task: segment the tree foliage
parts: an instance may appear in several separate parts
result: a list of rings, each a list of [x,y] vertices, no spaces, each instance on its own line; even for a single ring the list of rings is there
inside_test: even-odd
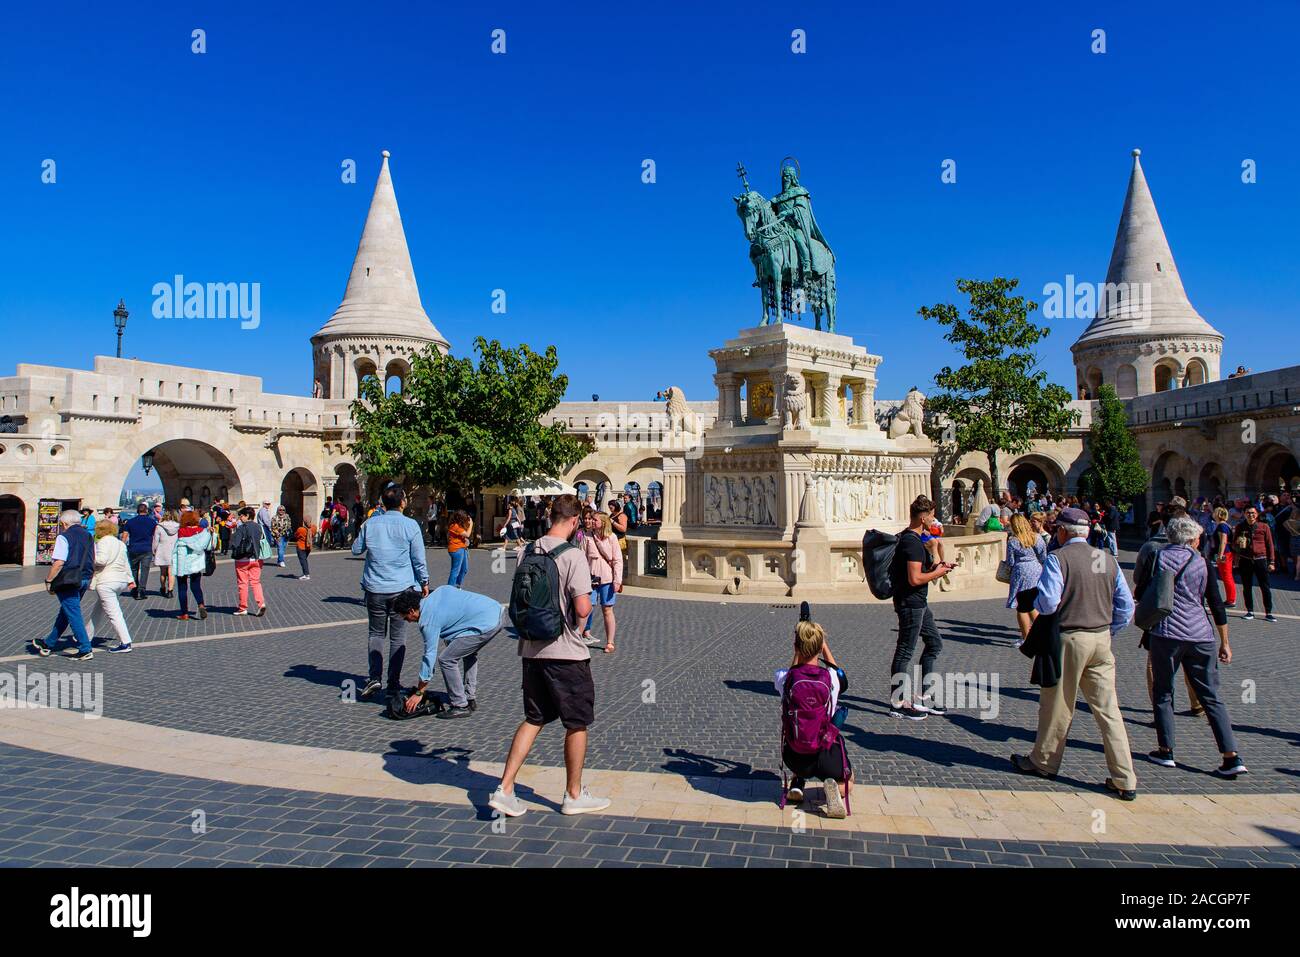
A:
[[[1146,492],[1150,478],[1142,464],[1137,445],[1129,426],[1125,407],[1113,386],[1106,384],[1099,391],[1099,407],[1090,428],[1087,445],[1091,465],[1088,471],[1088,493],[1097,498],[1109,497],[1117,502],[1130,502]]]
[[[949,329],[943,338],[958,347],[967,363],[957,368],[944,366],[933,380],[941,392],[926,399],[927,410],[933,414],[928,433],[945,448],[954,449],[956,455],[979,451],[987,456],[993,495],[1001,489],[998,453],[1019,454],[1030,451],[1035,440],[1062,438],[1079,417],[1069,406],[1071,395],[1064,387],[1047,382],[1047,372],[1039,368],[1034,346],[1050,334],[1049,328],[1036,326],[1028,316],[1039,304],[1010,294],[1018,285],[1018,280],[997,277],[989,281],[958,279],[957,288],[971,300],[965,317],[956,305],[943,303],[918,309],[920,315]]]
[[[414,357],[401,391],[387,394],[377,378],[365,379],[351,408],[358,438],[350,446],[360,469],[369,474],[399,477],[412,486],[467,492],[497,485],[510,485],[532,475],[559,476],[588,453],[587,440],[567,433],[562,423],[543,425],[540,419],[561,401],[568,385],[567,376],[555,373],[559,363],[554,345],[540,355],[524,344],[514,349],[478,336],[473,344],[478,360],[443,355],[431,344]]]

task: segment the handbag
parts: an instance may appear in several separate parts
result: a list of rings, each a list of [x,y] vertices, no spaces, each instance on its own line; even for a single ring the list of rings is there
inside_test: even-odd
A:
[[[1003,558],[999,563],[996,572],[996,580],[1000,583],[1009,585],[1012,580],[1012,564],[1008,558]]]
[[[1149,631],[1165,620],[1172,612],[1174,606],[1176,585],[1193,561],[1197,560],[1196,552],[1172,577],[1159,563],[1159,552],[1154,552],[1152,559],[1152,576],[1136,606],[1133,622],[1144,631]]]
[[[216,550],[215,545],[205,550],[205,565],[203,573],[204,577],[213,575],[216,570]]]
[[[271,559],[273,551],[269,541],[264,533],[260,533],[257,554],[257,558],[263,561]]]

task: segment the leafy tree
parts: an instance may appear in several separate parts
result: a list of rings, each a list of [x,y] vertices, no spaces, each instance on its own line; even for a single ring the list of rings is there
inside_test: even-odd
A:
[[[533,474],[560,475],[588,453],[586,439],[568,434],[561,423],[542,425],[541,417],[555,408],[567,390],[567,376],[555,373],[559,363],[554,345],[539,355],[524,344],[512,349],[479,336],[473,344],[479,360],[443,355],[432,344],[414,357],[401,391],[387,394],[377,378],[364,379],[351,409],[358,437],[350,446],[360,469],[368,474],[399,476],[418,487],[479,493],[484,487],[512,484]]]
[[[1134,437],[1129,427],[1125,406],[1112,385],[1102,385],[1098,396],[1100,405],[1091,425],[1087,443],[1091,465],[1087,472],[1090,495],[1095,498],[1109,497],[1118,503],[1130,502],[1146,492],[1150,478],[1142,463]]]
[[[957,455],[978,451],[987,455],[993,495],[1001,489],[998,453],[1020,454],[1029,451],[1037,439],[1061,439],[1078,419],[1078,412],[1069,408],[1070,394],[1064,387],[1047,382],[1047,372],[1040,369],[1032,347],[1050,334],[1049,328],[1036,326],[1027,316],[1039,305],[1020,296],[1007,295],[1018,286],[1018,280],[996,277],[990,281],[957,280],[957,289],[970,298],[970,306],[964,318],[955,304],[938,304],[918,309],[920,315],[950,329],[943,338],[959,347],[967,364],[955,369],[946,365],[933,379],[941,392],[926,399],[927,410],[933,414],[929,434]]]

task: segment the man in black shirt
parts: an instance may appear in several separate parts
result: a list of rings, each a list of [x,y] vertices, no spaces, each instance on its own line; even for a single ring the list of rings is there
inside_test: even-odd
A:
[[[945,576],[956,566],[949,562],[934,563],[920,536],[934,521],[934,505],[927,497],[921,495],[911,505],[909,527],[900,533],[890,572],[894,605],[899,624],[897,644],[891,668],[890,716],[914,720],[924,720],[928,714],[945,714],[941,697],[923,698],[924,677],[934,674],[934,665],[942,647],[941,639],[927,601],[929,582]],[[920,664],[921,680],[919,684],[909,673],[913,653],[918,637],[924,642]]]

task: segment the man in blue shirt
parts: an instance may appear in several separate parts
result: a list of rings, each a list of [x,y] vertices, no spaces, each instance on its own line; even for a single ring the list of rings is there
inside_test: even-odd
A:
[[[1128,802],[1137,798],[1137,784],[1128,737],[1116,695],[1116,663],[1111,647],[1112,637],[1132,620],[1135,602],[1116,559],[1107,551],[1087,544],[1091,520],[1086,512],[1070,507],[1060,512],[1056,534],[1061,547],[1048,555],[1039,580],[1035,608],[1041,615],[1056,615],[1060,636],[1059,682],[1041,687],[1036,740],[1029,755],[1012,755],[1012,762],[1019,772],[1054,779],[1059,772],[1078,697],[1082,693],[1098,725],[1110,775],[1105,781],[1107,791]]]
[[[141,502],[137,507],[137,514],[124,524],[122,535],[126,539],[129,564],[137,585],[134,594],[135,600],[144,600],[149,569],[153,563],[153,538],[158,522],[150,513],[148,504]]]
[[[407,713],[413,713],[422,700],[436,665],[442,673],[448,692],[450,707],[436,716],[448,719],[468,716],[477,709],[476,694],[478,652],[504,629],[504,608],[497,600],[455,586],[443,585],[422,599],[414,590],[403,593],[394,601],[394,612],[408,622],[418,623],[425,645],[418,686],[403,704]]]
[[[425,548],[418,524],[401,513],[405,497],[401,487],[391,481],[380,494],[384,512],[376,512],[361,528],[352,545],[352,554],[366,558],[361,580],[369,621],[368,660],[369,668],[368,679],[360,695],[363,700],[380,690],[384,671],[383,660],[386,642],[389,655],[387,690],[390,695],[400,692],[402,667],[405,655],[404,620],[393,611],[394,600],[404,592],[419,587],[422,597],[429,594]]]

